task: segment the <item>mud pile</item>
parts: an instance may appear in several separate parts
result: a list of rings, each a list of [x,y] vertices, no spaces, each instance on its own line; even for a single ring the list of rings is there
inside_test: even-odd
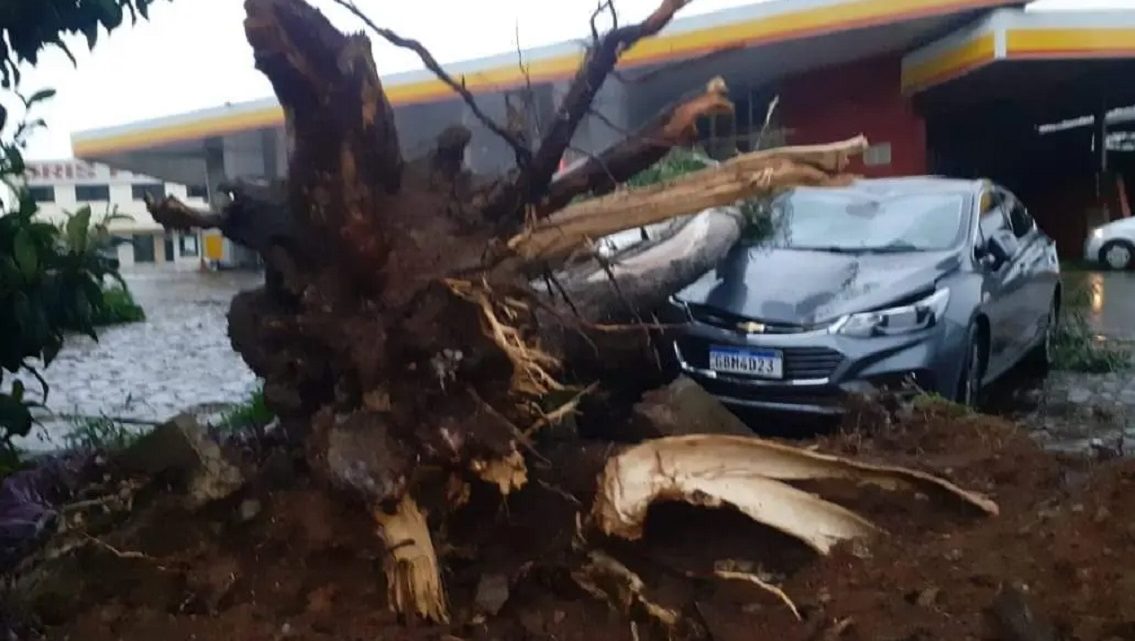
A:
[[[1003,639],[1014,641],[1135,639],[1135,522],[1135,462],[1068,459],[1046,454],[1013,424],[931,403],[884,429],[847,431],[812,441],[817,450],[933,472],[997,500],[1002,514],[991,518],[972,515],[923,495],[900,500],[871,489],[828,480],[812,487],[878,523],[887,533],[866,543],[841,544],[828,558],[729,509],[714,510],[671,504],[653,507],[641,542],[611,541],[577,525],[576,514],[591,504],[596,468],[556,469],[555,447],[529,487],[503,501],[488,487],[474,487],[467,506],[443,530],[438,542],[454,618],[448,627],[404,625],[386,610],[381,547],[365,512],[311,485],[299,456],[277,451],[249,462],[254,480],[240,495],[192,512],[158,483],[141,489],[126,512],[97,507],[65,513],[71,543],[54,542],[35,564],[25,564],[5,596],[8,615],[30,624],[21,635],[57,639],[195,639],[199,641],[238,639],[623,639],[710,638],[720,641],[763,639],[836,641]],[[622,608],[591,596],[573,577],[592,550],[601,549],[641,577],[644,600],[679,616],[673,626],[663,625],[634,598]],[[798,610],[744,581],[724,579],[734,570],[780,585]],[[606,452],[599,446],[593,460],[602,461]]]

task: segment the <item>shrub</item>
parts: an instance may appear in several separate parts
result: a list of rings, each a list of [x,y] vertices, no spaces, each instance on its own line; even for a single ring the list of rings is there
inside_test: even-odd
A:
[[[10,140],[0,140],[0,178],[12,191],[0,212],[0,448],[6,460],[16,460],[12,438],[28,435],[33,425],[32,409],[40,403],[26,397],[24,384],[18,379],[5,384],[4,373],[27,372],[39,380],[43,399],[47,397],[48,387],[35,368],[49,365],[61,349],[66,333],[79,332],[94,337],[96,313],[104,304],[103,283],[108,280],[122,281],[117,273],[117,262],[102,251],[110,239],[105,220],[92,226],[90,208],[80,209],[60,227],[36,218],[37,206],[28,189],[17,185],[25,170],[22,154],[28,135],[38,126],[38,122],[19,124]],[[51,94],[41,92],[23,101],[25,113]],[[6,113],[0,110],[0,131]]]
[[[1053,339],[1051,360],[1055,369],[1087,373],[1109,373],[1126,371],[1132,367],[1132,352],[1123,345],[1099,337],[1090,325],[1084,311],[1089,305],[1091,293],[1087,287],[1075,287],[1066,295],[1063,313]]]
[[[93,321],[95,326],[101,326],[142,321],[146,319],[143,308],[136,303],[128,288],[123,284],[115,283],[103,289],[101,300],[95,309]]]

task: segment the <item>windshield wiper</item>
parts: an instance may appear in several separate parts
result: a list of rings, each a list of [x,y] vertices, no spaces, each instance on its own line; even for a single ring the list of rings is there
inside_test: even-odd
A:
[[[841,253],[850,254],[861,253],[868,250],[867,248],[857,247],[835,246],[790,246],[789,249],[808,251],[816,251],[834,253]]]
[[[862,251],[873,253],[901,253],[921,251],[921,248],[909,243],[899,242],[895,242],[884,246],[874,247],[863,247]]]

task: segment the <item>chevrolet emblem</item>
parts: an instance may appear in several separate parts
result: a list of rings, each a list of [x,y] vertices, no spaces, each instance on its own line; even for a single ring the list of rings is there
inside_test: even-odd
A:
[[[738,323],[737,327],[739,330],[748,334],[761,334],[765,332],[767,328],[765,324],[749,321]]]

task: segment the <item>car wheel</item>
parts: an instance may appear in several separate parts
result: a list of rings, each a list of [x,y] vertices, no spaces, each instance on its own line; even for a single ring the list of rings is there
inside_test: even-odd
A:
[[[1039,344],[1031,351],[1027,359],[1028,365],[1036,371],[1043,374],[1048,372],[1051,364],[1052,346],[1058,327],[1059,317],[1057,303],[1054,299],[1049,311],[1043,338]]]
[[[976,408],[980,402],[982,372],[984,368],[984,354],[981,339],[977,324],[972,324],[969,331],[967,351],[957,391],[957,402],[966,406]]]
[[[1107,267],[1114,270],[1121,270],[1135,268],[1135,246],[1126,241],[1118,240],[1120,241],[1110,241],[1101,248],[1100,253],[1100,262]]]

